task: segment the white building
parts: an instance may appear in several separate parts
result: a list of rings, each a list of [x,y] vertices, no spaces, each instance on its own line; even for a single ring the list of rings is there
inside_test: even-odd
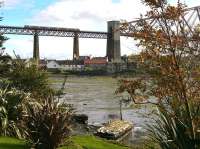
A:
[[[61,69],[61,66],[55,61],[57,60],[50,60],[52,61],[48,61],[47,64],[47,69]]]
[[[59,61],[53,60],[49,61],[47,63],[47,69],[52,69],[67,70],[71,70],[80,71],[84,69],[84,64],[81,64],[77,63],[77,64],[72,61],[65,61],[59,60],[61,61],[57,60]]]

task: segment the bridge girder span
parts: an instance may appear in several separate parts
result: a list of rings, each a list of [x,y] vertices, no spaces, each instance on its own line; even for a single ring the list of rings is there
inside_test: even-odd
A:
[[[186,32],[187,30],[187,36],[188,36],[190,40],[195,40],[190,38],[191,37],[194,35],[195,26],[200,25],[200,6],[195,6],[197,7],[188,8],[184,10],[184,14],[181,16],[180,17],[181,22]],[[160,23],[162,22],[162,17],[159,17],[155,18],[142,18],[136,19],[132,21],[128,22],[125,22],[121,23],[121,34],[128,37],[133,37],[132,33],[139,31],[136,28],[137,24],[142,23],[147,23],[152,26],[151,27],[155,28],[161,25]],[[178,24],[174,24],[170,26],[171,31],[172,30],[176,28],[174,27]]]

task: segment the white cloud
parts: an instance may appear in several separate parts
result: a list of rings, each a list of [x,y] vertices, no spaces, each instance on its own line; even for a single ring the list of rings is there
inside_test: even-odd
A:
[[[24,0],[4,0],[3,3],[4,8],[11,8],[15,6]]]
[[[111,20],[117,20],[124,19],[131,20],[137,17],[141,14],[139,13],[144,13],[146,9],[145,8],[141,3],[140,0],[121,0],[120,3],[112,3],[112,0],[61,0],[49,6],[34,17],[30,22],[35,24],[46,25],[50,25],[68,27],[75,26],[80,28],[83,29],[91,30],[91,29],[95,30],[99,29],[104,30],[106,30],[106,21]],[[98,28],[98,24],[102,24],[102,27]]]
[[[34,7],[34,3],[37,1],[34,0],[3,0],[3,2],[2,9],[5,10],[11,10],[15,9],[19,8],[17,9],[21,8],[25,10],[30,10]]]
[[[181,3],[185,4],[189,7],[199,6],[199,1],[197,0],[180,0]],[[172,4],[176,4],[177,2],[177,0],[169,0]]]
[[[15,35],[8,35],[10,36],[6,36],[9,37],[9,40],[6,41],[4,45],[6,48],[6,52],[13,56],[14,56],[13,50],[14,52],[15,50],[15,53],[20,55],[23,58],[27,57],[31,57],[32,55],[32,50],[29,49],[31,48],[33,44],[32,43],[32,38],[31,38],[27,36],[18,36],[17,39]]]
[[[50,5],[41,11],[28,21],[29,23],[34,25],[49,26],[56,26],[70,28],[78,28],[82,30],[101,31],[107,31],[107,20],[119,20],[124,19],[129,21],[139,17],[141,13],[144,14],[147,9],[141,2],[141,0],[122,0],[118,3],[112,3],[112,0],[56,0],[58,1]],[[54,58],[72,58],[73,44],[72,38],[56,38],[40,37],[40,53],[41,57]],[[80,54],[83,55],[105,56],[106,52],[106,40],[88,39],[80,39]],[[128,39],[122,38],[121,43],[122,54],[129,54],[136,51],[137,48],[134,45],[132,39]],[[29,53],[33,52],[32,51],[32,45],[29,41],[22,39],[24,40],[20,42],[23,49],[28,49]],[[186,0],[186,3],[190,1],[189,5],[193,6],[198,3],[194,0]],[[10,39],[12,42],[16,39]],[[20,44],[16,46],[20,48]]]

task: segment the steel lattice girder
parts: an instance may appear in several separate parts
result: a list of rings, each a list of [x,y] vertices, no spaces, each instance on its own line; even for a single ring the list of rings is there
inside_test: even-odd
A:
[[[7,26],[2,26],[1,24],[0,29],[0,34],[9,34],[26,35],[33,35],[36,33],[40,36],[50,36],[67,37],[75,37],[75,34],[78,34],[78,37],[81,38],[94,38],[103,39],[107,39],[108,34],[107,32],[103,32],[87,31],[81,31],[78,29],[74,29],[62,28],[62,29],[54,27],[41,27],[37,26],[31,27],[27,27]],[[127,34],[121,33],[121,36],[127,36]]]
[[[48,27],[30,26],[21,27],[11,26],[0,26],[0,34],[11,34],[28,35],[34,35],[36,33],[40,36],[51,36],[68,37],[75,37],[75,34],[78,34],[78,37],[81,38],[94,38],[103,39],[107,39],[108,32],[101,32],[85,31],[81,31],[78,29],[59,28],[53,27]]]
[[[198,24],[200,25],[200,6],[195,6],[197,7],[188,8],[184,10],[184,15],[181,16],[181,20],[183,21],[184,27],[185,29],[189,31],[188,35],[191,36],[193,35],[193,32],[195,28],[193,27]],[[156,27],[154,26],[159,25],[160,22],[159,22],[161,18],[140,18],[142,19],[137,19],[130,22],[124,23],[127,24],[128,24],[128,28],[122,31],[121,34],[122,36],[126,36],[131,37],[132,35],[128,32],[130,31],[134,31],[135,29],[136,24],[143,21],[149,22],[150,25]],[[123,27],[123,24],[122,25]]]

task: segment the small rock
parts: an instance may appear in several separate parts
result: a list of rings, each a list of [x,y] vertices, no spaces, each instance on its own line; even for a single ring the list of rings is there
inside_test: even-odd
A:
[[[78,123],[83,124],[87,124],[88,122],[88,116],[84,114],[76,114],[72,116],[72,120]]]

